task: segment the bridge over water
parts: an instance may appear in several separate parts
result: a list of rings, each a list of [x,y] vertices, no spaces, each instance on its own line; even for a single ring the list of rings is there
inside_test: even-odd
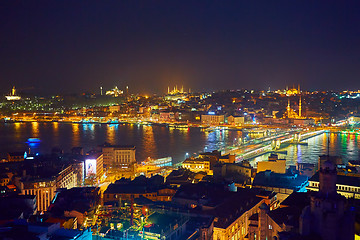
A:
[[[301,140],[302,141],[321,134],[327,131],[322,129],[320,130],[296,130],[285,132],[269,137],[262,138],[258,143],[242,145],[240,146],[227,148],[222,150],[223,155],[230,154],[235,154],[237,161],[248,160],[267,153],[271,152],[278,151],[283,148],[288,146],[290,144],[301,144]]]

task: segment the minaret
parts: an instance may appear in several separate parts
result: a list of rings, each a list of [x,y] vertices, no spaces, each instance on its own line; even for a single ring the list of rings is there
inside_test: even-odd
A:
[[[302,102],[301,95],[300,93],[299,106],[299,116],[301,119],[302,115]]]
[[[181,92],[182,94],[183,92],[183,87],[182,85]]]
[[[103,94],[103,89],[104,88],[100,87],[100,91],[101,97]]]
[[[288,98],[287,112],[287,117],[290,118],[290,101]]]
[[[169,85],[168,88],[167,92],[169,95],[170,92]]]

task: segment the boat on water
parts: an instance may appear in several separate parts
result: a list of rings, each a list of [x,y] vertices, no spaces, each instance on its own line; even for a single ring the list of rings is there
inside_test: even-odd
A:
[[[7,117],[6,117],[1,120],[5,123],[12,123],[17,122],[15,120]]]
[[[179,128],[189,128],[188,124],[175,123],[173,124],[169,124],[169,127],[172,127],[176,129]]]
[[[145,161],[141,162],[141,165],[150,165],[160,167],[172,166],[172,157],[168,157],[156,159],[151,159],[153,158],[148,157]]]
[[[214,127],[207,127],[209,128],[205,128],[204,131],[207,132],[212,132],[216,130],[216,128]]]
[[[28,138],[27,142],[30,143],[38,143],[42,141],[38,138]]]

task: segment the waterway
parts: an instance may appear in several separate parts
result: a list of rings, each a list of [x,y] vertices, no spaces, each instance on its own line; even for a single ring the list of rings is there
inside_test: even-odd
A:
[[[242,137],[242,131],[220,131],[206,132],[198,128],[180,128],[176,129],[172,127],[152,125],[152,126],[133,124],[87,124],[52,122],[17,122],[15,123],[0,123],[0,149],[1,157],[5,157],[7,152],[25,151],[30,148],[33,153],[38,152],[42,154],[50,153],[52,148],[57,147],[61,149],[65,152],[70,152],[72,147],[83,147],[84,152],[94,149],[97,146],[106,142],[116,145],[135,145],[137,149],[136,154],[137,161],[141,161],[149,157],[153,158],[172,157],[174,164],[183,161],[186,157],[195,156],[204,151],[210,151],[218,149],[228,145],[232,145],[234,140]],[[37,144],[31,143],[27,143],[28,138],[38,138],[42,141]]]
[[[308,139],[304,142],[308,142],[308,145],[292,145],[280,150],[287,151],[287,154],[278,154],[280,159],[286,159],[286,165],[295,165],[297,161],[307,163],[317,163],[319,155],[329,154],[333,156],[339,156],[342,158],[344,163],[346,163],[350,160],[360,160],[359,156],[360,152],[360,134],[355,134],[333,133],[327,132]],[[256,162],[260,161],[267,160],[270,153],[268,153],[251,160],[251,165],[256,165]]]
[[[30,148],[32,152],[38,152],[41,154],[50,153],[53,147],[58,147],[66,152],[70,152],[71,148],[80,146],[84,148],[84,152],[88,151],[105,142],[116,145],[135,145],[137,149],[136,153],[136,157],[139,162],[149,157],[154,158],[159,158],[171,156],[174,163],[183,161],[186,157],[195,156],[201,152],[215,150],[232,145],[242,138],[245,137],[241,131],[229,131],[225,130],[221,131],[217,130],[209,133],[204,131],[199,128],[185,128],[177,129],[165,126],[150,126],[134,124],[78,124],[55,122],[26,122],[22,123],[0,123],[0,151],[1,157],[5,157],[7,152],[18,151],[25,151]],[[359,156],[360,142],[360,135],[333,133],[326,133],[306,140],[309,145],[292,145],[282,150],[287,150],[287,155],[280,155],[281,158],[286,158],[288,165],[294,165],[296,161],[313,163],[317,162],[318,156],[327,153],[328,137],[330,135],[330,154],[341,156],[345,161],[352,160],[358,160]],[[27,138],[38,138],[42,141],[37,144],[31,144],[27,143]],[[252,164],[267,158],[269,154],[265,154],[252,160]]]

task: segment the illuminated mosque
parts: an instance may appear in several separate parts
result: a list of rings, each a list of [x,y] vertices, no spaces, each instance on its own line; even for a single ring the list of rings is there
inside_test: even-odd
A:
[[[184,91],[184,87],[182,85],[181,89],[178,89],[177,85],[172,89],[174,90],[170,90],[170,86],[169,88],[168,86],[167,95],[165,95],[165,99],[168,100],[172,101],[177,100],[183,100],[187,99],[188,93],[188,92]],[[189,93],[190,93],[190,89],[189,88]]]
[[[290,105],[290,101],[288,98],[288,103],[286,111],[284,114],[284,118],[291,118],[298,119],[302,119],[306,118],[302,115],[302,102],[301,95],[299,101],[299,106],[298,113],[293,109],[292,109]]]
[[[286,95],[289,96],[297,95],[301,93],[300,89],[300,85],[299,84],[297,90],[293,85],[293,88],[289,89],[287,86],[286,90]]]
[[[10,94],[6,96],[5,96],[8,101],[12,101],[19,100],[22,98],[16,94],[16,90],[14,85],[13,87]]]
[[[298,86],[298,89],[293,88],[291,89],[287,89],[286,91],[286,95],[288,96],[295,95],[299,95],[299,103],[298,112],[291,108],[290,103],[290,99],[288,99],[288,104],[285,112],[283,118],[300,119],[305,119],[305,118],[302,113],[302,100],[301,95],[300,86]]]

